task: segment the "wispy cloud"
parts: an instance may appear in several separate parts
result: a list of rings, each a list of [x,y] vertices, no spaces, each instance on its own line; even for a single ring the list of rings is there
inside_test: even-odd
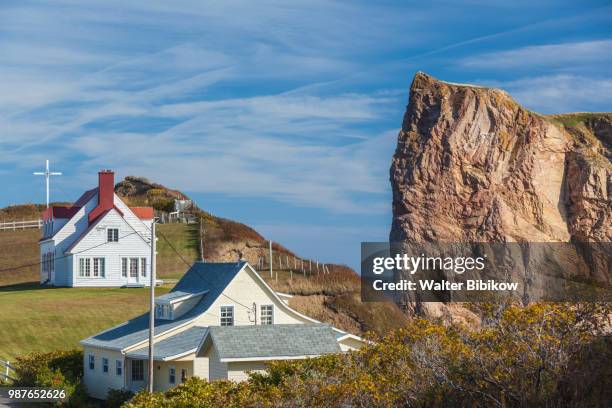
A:
[[[520,103],[533,110],[543,113],[559,113],[581,111],[602,111],[601,107],[606,106],[608,111],[612,105],[612,78],[593,78],[576,75],[557,74],[534,77],[528,77],[506,82],[484,81],[488,84],[505,89]]]
[[[556,68],[563,67],[575,70],[580,66],[591,66],[599,64],[609,65],[612,61],[612,40],[607,39],[594,41],[572,42],[557,44],[529,46],[511,50],[487,53],[472,56],[462,59],[459,63],[466,67],[475,67],[485,69],[512,69],[516,68],[527,69],[545,66],[549,68]]]

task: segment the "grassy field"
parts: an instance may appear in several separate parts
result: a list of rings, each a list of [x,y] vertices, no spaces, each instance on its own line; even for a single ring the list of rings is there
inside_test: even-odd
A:
[[[47,351],[78,347],[78,341],[90,335],[142,313],[148,306],[148,289],[94,288],[42,288],[38,287],[39,271],[38,260],[38,241],[41,231],[36,229],[18,231],[0,231],[0,308],[0,359],[11,360],[17,355],[34,351]],[[172,224],[158,226],[158,231],[166,236],[182,257],[189,263],[199,258],[197,225]],[[158,243],[158,276],[163,279],[177,279],[189,268],[160,236]],[[168,292],[170,286],[157,289],[159,295]],[[16,268],[23,265],[32,265],[22,268]]]
[[[94,288],[41,288],[37,285],[23,284],[0,288],[0,353],[0,359],[12,361],[16,355],[37,351],[47,351],[79,347],[78,341],[88,336],[140,314],[148,308],[148,289]],[[157,294],[166,293],[170,288],[157,288]]]
[[[35,351],[48,351],[78,347],[78,341],[90,335],[142,313],[148,306],[146,289],[96,288],[39,288],[38,243],[40,230],[29,230],[0,232],[0,334],[0,359],[13,359],[17,355]],[[382,334],[390,329],[405,324],[406,316],[392,303],[362,303],[360,299],[360,284],[358,276],[349,268],[339,265],[329,265],[330,274],[317,273],[313,264],[312,272],[305,276],[299,271],[280,271],[271,279],[267,270],[261,271],[261,275],[275,290],[296,295],[289,302],[295,309],[312,317],[353,333],[372,331]],[[158,226],[158,277],[170,281],[180,278],[192,262],[199,259],[199,226],[195,224],[167,224]],[[237,223],[217,218],[205,219],[208,248],[220,243],[227,243],[244,236],[255,242],[263,239],[252,230]],[[171,283],[157,291],[162,294],[171,287]],[[167,241],[179,252],[178,256]],[[277,245],[275,251],[285,250]]]

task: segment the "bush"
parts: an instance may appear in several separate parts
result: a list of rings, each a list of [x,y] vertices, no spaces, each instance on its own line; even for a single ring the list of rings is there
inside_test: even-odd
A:
[[[106,400],[106,408],[118,408],[130,400],[134,395],[133,391],[126,390],[110,389],[107,395]]]
[[[265,373],[252,373],[247,382],[214,381],[208,382],[194,378],[165,393],[139,393],[126,406],[130,408],[151,407],[202,407],[217,406],[240,407],[392,407],[396,406],[417,407],[581,407],[604,406],[612,399],[610,381],[610,342],[606,340],[606,320],[612,310],[610,305],[535,304],[527,307],[481,305],[480,313],[486,318],[478,329],[417,319],[409,323],[407,327],[392,332],[359,351],[298,361],[272,362]]]
[[[85,388],[81,382],[83,374],[83,353],[79,350],[70,350],[68,351],[59,351],[48,353],[33,353],[18,357],[14,363],[16,378],[15,386],[36,387],[46,387],[61,388],[65,390],[68,398],[57,405],[67,407],[86,407],[88,399]]]
[[[60,374],[68,381],[75,383],[79,382],[83,375],[83,353],[79,350],[70,350],[66,351],[58,351],[47,353],[31,353],[17,358],[14,364],[17,380],[16,386],[38,386],[40,381],[45,381],[50,380],[52,376],[51,372],[56,372]]]

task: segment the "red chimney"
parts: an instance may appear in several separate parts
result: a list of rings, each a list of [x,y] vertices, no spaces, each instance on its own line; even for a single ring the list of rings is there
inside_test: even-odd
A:
[[[98,206],[89,213],[89,222],[91,223],[97,219],[100,215],[114,207],[114,172],[110,170],[103,170],[99,172],[98,197]]]

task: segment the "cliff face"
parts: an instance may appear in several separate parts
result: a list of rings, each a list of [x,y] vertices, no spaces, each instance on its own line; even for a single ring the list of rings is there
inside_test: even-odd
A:
[[[415,77],[410,92],[409,102],[391,167],[391,180],[393,191],[393,220],[390,241],[430,242],[501,241],[608,241],[612,240],[611,203],[609,192],[612,188],[612,166],[610,162],[610,146],[612,139],[612,114],[542,116],[526,110],[501,90],[451,84],[439,81],[419,72]]]
[[[610,161],[612,141],[612,114],[576,114],[545,116],[534,113],[520,106],[503,90],[445,83],[423,73],[417,73],[411,86],[408,106],[404,118],[390,172],[393,195],[393,216],[390,241],[410,243],[443,242],[571,242],[610,242],[612,238],[612,166]],[[599,270],[597,279],[610,282],[609,272]]]

